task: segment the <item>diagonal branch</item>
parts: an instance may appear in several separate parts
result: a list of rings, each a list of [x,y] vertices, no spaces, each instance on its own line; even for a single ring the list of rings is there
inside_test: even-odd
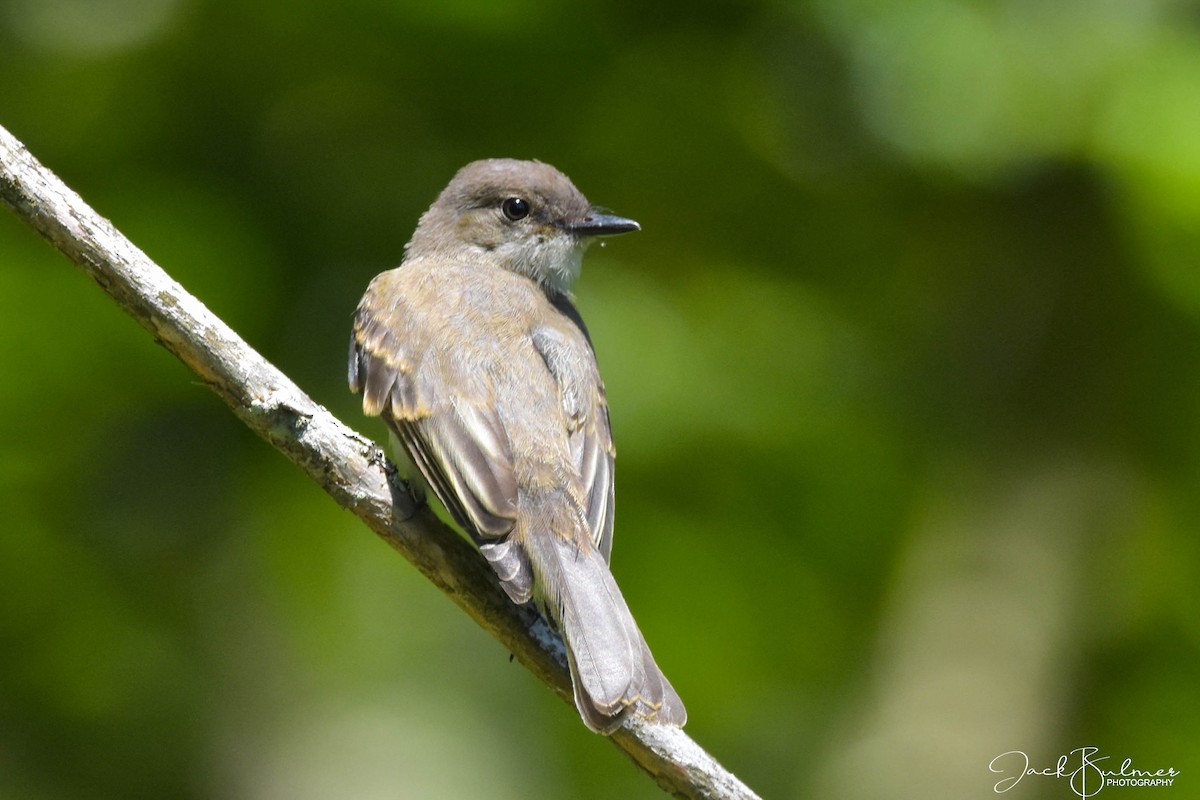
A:
[[[391,479],[395,472],[375,443],[350,429],[308,396],[98,214],[31,155],[7,130],[0,126],[0,200],[89,275],[129,314],[212,388],[249,428],[288,457],[343,507],[351,511],[407,559],[564,700],[572,704],[569,676],[561,644],[534,612],[511,604],[482,558],[466,540],[438,521],[426,506],[417,506],[401,484]],[[633,720],[609,737],[668,792],[685,798],[756,798],[755,794],[679,729]]]

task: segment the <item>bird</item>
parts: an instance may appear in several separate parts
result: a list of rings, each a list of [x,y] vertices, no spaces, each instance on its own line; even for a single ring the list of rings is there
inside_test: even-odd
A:
[[[431,493],[477,546],[514,604],[533,603],[562,635],[577,709],[589,730],[608,735],[632,717],[682,727],[687,717],[683,702],[656,663],[609,569],[614,527],[614,449],[607,399],[590,336],[571,294],[584,251],[595,239],[640,230],[639,224],[592,205],[561,171],[540,161],[484,159],[462,167],[419,220],[398,267],[379,274],[370,283],[354,314],[347,377],[367,416],[381,416],[390,430],[397,467],[420,497]]]

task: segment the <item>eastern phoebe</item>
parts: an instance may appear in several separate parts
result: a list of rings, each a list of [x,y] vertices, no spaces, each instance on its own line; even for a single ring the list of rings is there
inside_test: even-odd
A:
[[[539,162],[498,159],[473,162],[460,170],[419,222],[399,267],[374,277],[356,311],[350,348],[349,381],[352,392],[362,392],[364,413],[382,416],[400,446],[396,455],[420,489],[431,489],[457,523],[474,539],[515,604],[534,600],[564,635],[578,712],[591,730],[611,734],[629,714],[682,726],[687,717],[682,701],[657,666],[609,570],[614,508],[614,454],[605,392],[588,334],[569,292],[585,249],[596,237],[638,230],[638,223],[597,210],[557,169]]]

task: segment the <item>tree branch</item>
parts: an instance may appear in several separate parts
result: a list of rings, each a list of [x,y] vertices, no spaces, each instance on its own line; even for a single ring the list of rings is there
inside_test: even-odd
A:
[[[534,611],[511,604],[483,559],[465,539],[441,523],[425,506],[417,506],[397,480],[382,451],[372,442],[340,422],[252,348],[34,158],[7,130],[0,126],[0,200],[90,276],[132,317],[191,369],[226,402],[238,418],[297,465],[343,507],[351,511],[406,558],[567,703],[572,704],[569,675],[561,643]],[[667,791],[685,798],[756,798],[755,794],[679,729],[633,719],[609,738]]]

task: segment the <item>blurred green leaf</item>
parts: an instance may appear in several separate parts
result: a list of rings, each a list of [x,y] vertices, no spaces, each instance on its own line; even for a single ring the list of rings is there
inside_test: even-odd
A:
[[[881,763],[979,798],[993,794],[987,761],[1014,747],[1047,764],[1078,745],[1099,744],[1116,759],[1194,774],[1200,752],[1197,501],[1200,474],[1199,37],[1194,2],[691,4],[279,3],[0,0],[0,123],[318,400],[382,442],[383,426],[361,417],[343,376],[350,315],[370,276],[397,263],[418,216],[462,163],[484,156],[536,157],[562,167],[591,199],[641,221],[644,231],[590,252],[577,293],[606,378],[619,457],[614,570],[656,655],[689,705],[691,733],[764,796],[849,797]],[[657,787],[594,736],[452,605],[234,420],[201,384],[44,243],[6,215],[0,224],[0,639],[0,797],[383,796],[658,797]],[[863,796],[929,796],[898,779]],[[1029,796],[1061,796],[1049,781]]]

